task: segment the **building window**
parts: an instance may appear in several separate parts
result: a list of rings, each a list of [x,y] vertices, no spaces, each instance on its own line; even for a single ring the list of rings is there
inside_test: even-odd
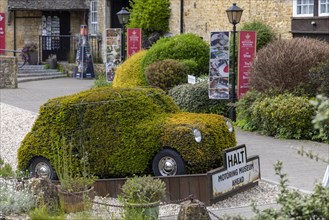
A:
[[[320,0],[319,3],[319,15],[322,16],[328,16],[329,14],[329,0]]]
[[[89,32],[90,30],[90,35],[97,35],[98,31],[98,17],[97,13],[98,5],[98,0],[91,0],[90,11],[90,25]]]
[[[314,0],[294,0],[293,3],[294,12],[294,16],[313,16],[314,8]],[[327,1],[329,0],[324,0]]]

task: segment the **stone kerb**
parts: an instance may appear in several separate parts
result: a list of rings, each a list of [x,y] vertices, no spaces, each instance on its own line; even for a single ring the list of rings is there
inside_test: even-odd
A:
[[[18,72],[17,65],[17,58],[15,57],[4,56],[0,56],[0,89],[5,88],[17,88],[17,70]]]

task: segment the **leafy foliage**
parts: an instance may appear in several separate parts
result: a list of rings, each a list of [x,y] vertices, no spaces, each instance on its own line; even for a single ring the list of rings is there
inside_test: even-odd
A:
[[[169,90],[169,94],[180,108],[185,111],[197,113],[211,113],[223,115],[228,116],[229,105],[228,107],[229,100],[219,100],[209,99],[208,94],[208,81],[204,81],[193,85],[191,84],[185,84],[177,86]]]
[[[6,215],[15,214],[25,213],[35,207],[35,198],[32,193],[28,188],[24,187],[18,182],[14,179],[11,180],[7,180],[0,178],[0,214]]]
[[[258,125],[259,130],[268,135],[272,136],[276,136],[286,138],[303,139],[307,139],[311,138],[314,131],[312,127],[311,120],[314,113],[314,109],[307,98],[294,96],[290,94],[282,94],[284,95],[279,95],[272,98],[271,97],[267,97],[259,101],[254,103],[253,110],[253,119]]]
[[[163,147],[170,147],[178,151],[184,159],[193,161],[191,165],[195,163],[199,172],[205,172],[211,167],[220,165],[212,161],[220,161],[222,157],[221,152],[223,148],[235,146],[235,133],[229,133],[223,117],[216,115],[203,115],[188,113],[181,114],[179,109],[170,96],[166,96],[164,90],[152,88],[121,88],[103,87],[98,89],[87,90],[73,95],[51,99],[41,107],[40,113],[31,130],[24,139],[18,151],[18,167],[22,170],[27,169],[32,158],[37,155],[48,159],[51,164],[57,164],[58,155],[56,145],[56,141],[66,139],[72,147],[72,165],[75,172],[82,171],[83,167],[80,162],[84,157],[83,152],[88,153],[88,159],[90,166],[89,174],[101,177],[115,176],[119,177],[150,173],[149,166],[155,154]],[[201,145],[195,142],[191,126],[198,126],[200,131],[206,135],[202,147],[204,151],[201,156],[187,149],[199,149]],[[186,127],[185,133],[176,133],[175,127]],[[196,172],[190,168],[189,173]],[[181,119],[175,120],[179,115]],[[183,120],[180,125],[176,123]],[[211,135],[207,135],[210,131]]]
[[[316,110],[316,114],[312,121],[312,124],[313,122],[315,128],[319,130],[320,134],[319,136],[324,140],[324,141],[329,142],[329,98],[322,95],[318,95],[316,98],[316,100],[312,100],[311,103],[315,108]]]
[[[104,87],[110,87],[112,86],[112,82],[107,82],[106,79],[106,73],[104,72],[100,72],[102,73],[98,73],[96,76],[96,78],[94,82],[93,88]]]
[[[128,58],[127,60],[116,69],[116,71],[114,79],[111,85],[115,88],[129,88],[139,86],[144,86],[148,85],[146,79],[142,70],[142,61],[143,57],[147,54],[147,51],[143,50],[142,50]]]
[[[10,164],[4,162],[4,161],[0,156],[0,178],[3,177],[1,178],[15,177],[15,173],[10,165]]]
[[[128,178],[124,184],[121,189],[123,191],[120,195],[121,199],[125,202],[132,203],[149,203],[161,201],[164,197],[166,192],[166,188],[165,184],[162,180],[153,178],[154,177],[149,176],[145,176],[137,177],[139,176],[135,176],[131,178]]]
[[[253,117],[253,105],[263,99],[265,96],[255,90],[249,90],[237,103],[236,108],[237,116],[237,120],[236,125],[243,129],[247,130],[252,131],[258,130],[259,126],[256,122]]]
[[[311,83],[308,85],[312,85],[310,89],[314,91],[314,94],[323,94],[327,96],[329,96],[329,59],[325,61],[320,63],[316,66],[311,68],[310,71],[310,77]]]
[[[166,37],[162,38],[155,43],[148,51],[142,62],[142,68],[144,72],[148,65],[152,64],[153,62],[168,59],[174,59],[182,61],[185,60],[194,60],[197,64],[197,68],[195,68],[194,76],[198,76],[203,75],[209,71],[209,45],[198,36],[194,34],[183,34],[170,37]]]
[[[161,61],[157,61],[151,64],[146,68],[145,73],[146,78],[149,83],[153,86],[158,87],[166,91],[177,85],[184,83],[187,83],[187,78],[188,74],[187,72],[188,68],[177,60],[176,60],[169,59]]]
[[[271,28],[267,25],[266,24],[261,22],[262,21],[254,21],[250,22],[247,22],[242,25],[241,30],[246,31],[256,31],[257,33],[257,50],[259,50],[266,45],[271,42],[275,39],[275,34]]]
[[[311,68],[317,66],[318,63],[327,60],[329,56],[329,44],[320,40],[305,38],[295,38],[288,40],[277,40],[270,43],[259,51],[252,65],[250,73],[250,84],[255,90],[266,93],[277,94],[281,94],[285,92],[293,93],[299,95],[304,95],[315,96],[316,88],[317,85],[313,82],[309,73]]]
[[[310,103],[308,98],[295,96],[291,94],[284,94],[272,97],[261,95],[255,91],[251,93],[247,93],[239,102],[237,110],[238,116],[238,125],[245,129],[255,131],[259,131],[264,134],[272,136],[277,136],[282,138],[309,139],[316,138],[318,133],[313,128],[311,121],[314,112],[314,108]]]
[[[272,208],[263,210],[264,211],[257,210],[254,205],[253,209],[256,214],[256,219],[262,220],[269,219],[329,219],[329,188],[324,187],[319,184],[316,185],[312,194],[308,195],[302,194],[295,190],[292,191],[288,189],[287,183],[288,181],[286,173],[282,173],[282,162],[279,160],[275,166],[275,171],[276,175],[280,177],[280,185],[281,191],[277,200],[281,207],[278,211]]]
[[[141,28],[144,34],[148,35],[154,32],[158,32],[163,33],[169,31],[169,20],[171,11],[170,10],[170,0],[131,0],[129,1],[131,8],[131,12],[128,27],[131,28]]]

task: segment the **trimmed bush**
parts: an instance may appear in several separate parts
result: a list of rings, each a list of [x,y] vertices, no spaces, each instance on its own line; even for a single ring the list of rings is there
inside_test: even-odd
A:
[[[147,86],[148,84],[142,71],[142,68],[141,63],[143,58],[147,53],[147,51],[143,50],[142,50],[128,58],[124,63],[119,66],[116,70],[115,76],[113,81],[112,84],[114,88],[127,88],[139,86]]]
[[[170,37],[166,37],[162,38],[155,43],[149,50],[142,62],[142,68],[144,72],[148,65],[152,64],[153,62],[168,59],[173,59],[182,61],[185,60],[192,60],[197,63],[197,67],[193,73],[193,75],[198,76],[203,75],[209,72],[209,45],[198,36],[194,34],[183,34]]]
[[[166,91],[167,91],[173,87],[180,84],[187,83],[188,69],[185,65],[181,63],[177,60],[176,60],[169,59],[161,61],[157,61],[151,64],[146,68],[145,73],[146,78],[150,85],[161,88],[162,89]]]
[[[259,126],[253,118],[253,106],[255,102],[262,100],[265,96],[258,92],[254,90],[249,90],[236,104],[236,110],[237,116],[236,125],[245,130],[252,131],[257,131]]]
[[[28,169],[31,160],[37,156],[47,158],[52,165],[59,164],[58,157],[63,154],[58,152],[62,145],[72,146],[72,159],[70,168],[76,173],[83,170],[81,160],[87,154],[90,174],[102,177],[121,177],[151,173],[150,168],[153,158],[162,148],[171,148],[178,151],[187,164],[187,172],[191,173],[199,171],[205,172],[222,164],[217,162],[222,160],[222,149],[235,146],[235,133],[229,133],[225,120],[221,115],[204,115],[181,112],[170,96],[165,95],[164,90],[153,88],[121,88],[103,87],[98,89],[87,90],[73,95],[52,99],[42,106],[38,117],[31,130],[24,139],[18,151],[18,167],[22,170]],[[203,140],[201,144],[196,142],[193,133],[193,128],[197,128],[201,131]]]
[[[161,137],[161,141],[164,146],[175,146],[178,152],[180,152],[187,164],[188,173],[203,173],[223,164],[223,159],[221,154],[224,149],[231,147],[236,146],[235,135],[231,135],[228,130],[223,116],[214,114],[205,114],[189,113],[185,112],[185,113],[172,114],[171,117],[166,119],[163,132]],[[202,143],[202,149],[200,146],[190,135],[191,131],[195,127],[200,128],[202,135],[202,139],[208,143]],[[195,126],[191,127],[191,125]]]
[[[270,97],[266,97],[260,100],[255,101],[252,107],[252,121],[257,125],[258,129],[263,133],[267,135],[280,137],[284,138],[305,139],[311,139],[315,132],[313,128],[311,121],[314,113],[314,108],[306,97],[298,97],[291,94],[283,94],[272,98]]]
[[[227,117],[229,109],[228,103],[231,101],[227,100],[219,100],[209,99],[208,94],[208,81],[204,81],[193,85],[191,84],[185,84],[177,86],[169,90],[169,95],[172,96],[177,105],[183,110],[185,111],[197,113],[211,113],[223,115]]]
[[[131,8],[130,13],[131,11],[128,27],[131,28],[141,28],[144,35],[148,35],[154,32],[164,33],[169,31],[169,20],[171,11],[170,8],[170,0],[129,0]]]
[[[297,95],[304,95],[314,96],[315,91],[313,83],[309,72],[311,68],[316,66],[329,58],[329,44],[323,41],[314,39],[300,38],[294,38],[290,40],[278,40],[270,43],[259,51],[252,65],[250,73],[250,84],[255,90],[266,93],[273,94],[281,94],[287,92],[293,93]]]
[[[241,26],[241,30],[246,31],[256,31],[257,33],[257,50],[259,50],[266,45],[271,42],[275,39],[275,34],[271,28],[267,25],[266,24],[261,22],[262,21],[252,21],[254,22],[250,22],[244,23],[242,27]]]

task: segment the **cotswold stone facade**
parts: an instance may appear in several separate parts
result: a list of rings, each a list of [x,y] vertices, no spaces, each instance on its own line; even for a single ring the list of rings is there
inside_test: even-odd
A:
[[[171,0],[171,8],[172,12],[170,20],[170,29],[173,34],[179,34],[181,31],[181,4],[183,1],[183,33],[194,33],[204,38],[204,40],[209,41],[210,31],[217,31],[225,30],[229,31],[232,30],[232,24],[229,23],[226,12],[229,7],[232,6],[232,1],[224,0],[204,0],[200,1],[194,0]],[[241,22],[237,25],[237,30],[246,22],[250,22],[256,20],[261,21],[270,26],[278,35],[278,37],[287,38],[291,38],[291,18],[293,14],[293,4],[291,0],[240,0],[238,1],[233,1],[236,2],[238,7],[242,8],[244,10],[242,16]]]
[[[238,6],[244,10],[242,17],[241,23],[237,25],[237,31],[246,22],[257,20],[261,21],[269,25],[277,33],[278,37],[287,38],[291,38],[291,18],[293,15],[293,0],[241,0],[237,1],[219,0],[171,0],[170,32],[174,34],[187,33],[194,33],[202,37],[204,40],[209,41],[210,31],[232,30],[232,26],[229,22],[225,11],[235,2]],[[60,0],[31,0],[27,1],[23,0],[0,0],[0,12],[4,12],[6,16],[6,49],[15,50],[21,50],[24,44],[32,42],[39,43],[39,38],[42,34],[42,16],[59,16],[62,22],[61,26],[67,24],[66,31],[61,31],[60,35],[79,35],[80,24],[89,24],[90,20],[90,5],[91,0],[76,0],[72,1]],[[106,28],[116,28],[121,27],[117,20],[116,13],[123,7],[128,7],[128,0],[97,0],[97,36],[100,40],[100,50],[104,62],[106,51]],[[62,2],[62,4],[53,4],[53,2]],[[7,55],[12,55],[12,53],[7,53]],[[75,42],[71,42],[71,45]]]
[[[17,61],[16,57],[12,57],[0,56],[0,64],[1,62],[0,71],[0,89],[5,88],[17,88]]]

